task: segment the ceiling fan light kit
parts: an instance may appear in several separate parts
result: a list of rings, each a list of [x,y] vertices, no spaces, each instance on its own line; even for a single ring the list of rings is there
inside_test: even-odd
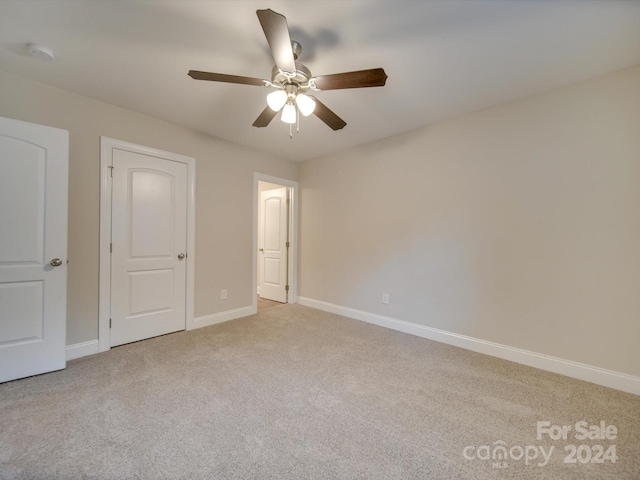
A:
[[[276,112],[277,112],[286,104],[287,100],[287,93],[283,90],[277,90],[272,92],[267,95],[267,102],[270,108]]]
[[[315,109],[316,103],[314,99],[304,94],[299,94],[296,98],[296,103],[298,108],[300,112],[303,116],[308,116],[312,114]]]
[[[291,103],[287,103],[284,107],[282,111],[281,120],[286,123],[291,124],[296,123],[297,119],[297,113],[295,105]]]
[[[299,122],[299,114],[306,116],[313,114],[335,131],[342,129],[347,124],[331,110],[314,97],[307,94],[310,90],[316,91],[384,86],[388,77],[382,68],[313,77],[307,67],[296,61],[302,50],[300,43],[291,40],[286,17],[269,9],[256,11],[276,65],[272,68],[271,80],[264,80],[255,78],[191,70],[187,74],[194,79],[277,88],[266,96],[267,106],[252,125],[256,127],[267,127],[278,112],[282,110],[281,121],[290,124],[290,138],[292,138],[292,124]]]

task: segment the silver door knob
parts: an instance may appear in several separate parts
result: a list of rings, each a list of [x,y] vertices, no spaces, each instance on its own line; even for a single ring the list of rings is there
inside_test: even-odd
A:
[[[181,260],[185,258],[185,254],[181,253],[179,254],[177,255],[179,256],[177,256],[179,260]]]
[[[62,263],[61,259],[57,258],[55,258],[50,261],[50,265],[54,267],[57,267],[62,265]]]

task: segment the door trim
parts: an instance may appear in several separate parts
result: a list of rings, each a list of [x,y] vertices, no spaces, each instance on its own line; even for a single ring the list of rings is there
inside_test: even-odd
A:
[[[112,182],[110,168],[112,161],[112,150],[117,149],[187,164],[187,245],[185,330],[195,329],[194,318],[195,216],[195,170],[196,162],[194,158],[182,155],[101,136],[100,141],[100,199],[99,294],[98,341],[100,353],[110,349],[110,329],[109,325],[111,302],[111,256],[110,252],[111,236],[112,192],[111,186]]]
[[[257,260],[258,238],[258,225],[259,181],[276,184],[291,188],[291,200],[289,212],[289,241],[290,243],[288,265],[289,291],[288,303],[298,303],[297,290],[297,263],[298,241],[298,210],[299,186],[298,182],[265,174],[254,172],[253,201],[253,244],[252,267],[253,274],[252,285],[252,307],[253,313],[257,313]]]

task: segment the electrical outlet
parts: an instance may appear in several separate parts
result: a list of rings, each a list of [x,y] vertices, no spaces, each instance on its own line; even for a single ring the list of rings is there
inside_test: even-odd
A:
[[[383,293],[382,298],[382,303],[385,304],[389,304],[389,294],[385,293]]]
[[[227,299],[227,289],[222,289],[220,292],[220,299],[225,300]]]

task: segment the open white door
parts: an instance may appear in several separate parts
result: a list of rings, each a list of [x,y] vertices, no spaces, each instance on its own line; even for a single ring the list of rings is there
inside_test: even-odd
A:
[[[16,379],[65,368],[66,314],[68,142],[68,131],[0,117],[0,382]]]
[[[113,149],[113,160],[111,308],[112,327],[111,332],[111,347],[185,329],[187,218],[187,164],[133,152]]]
[[[259,220],[259,256],[258,260],[261,264],[259,270],[260,274],[259,283],[260,297],[284,303],[287,303],[287,264],[288,260],[287,249],[288,219],[287,196],[287,187],[261,192]]]

